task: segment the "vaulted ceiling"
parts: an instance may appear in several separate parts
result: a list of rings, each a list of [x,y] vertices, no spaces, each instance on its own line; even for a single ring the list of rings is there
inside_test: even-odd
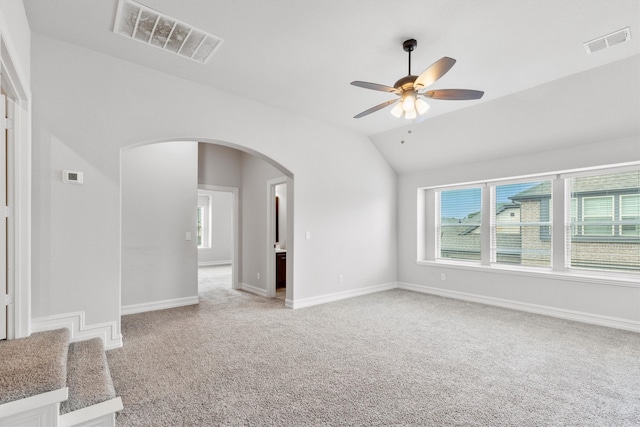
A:
[[[526,154],[531,148],[544,149],[587,142],[597,137],[617,137],[639,132],[640,96],[640,3],[636,0],[322,0],[139,0],[142,4],[224,39],[223,44],[204,65],[123,37],[113,32],[118,0],[23,0],[32,31],[277,107],[368,136],[399,173],[442,165],[459,154],[470,161],[485,156]],[[485,96],[479,101],[432,101],[426,120],[418,124],[390,116],[388,108],[356,120],[352,116],[395,96],[349,85],[354,79],[390,85],[407,74],[407,55],[402,48],[402,41],[414,37],[419,45],[412,55],[412,74],[417,74],[444,55],[457,59],[455,66],[431,87],[485,90]],[[588,55],[582,43],[629,26],[632,40]],[[456,144],[446,143],[454,135]],[[514,147],[515,135],[520,143]]]

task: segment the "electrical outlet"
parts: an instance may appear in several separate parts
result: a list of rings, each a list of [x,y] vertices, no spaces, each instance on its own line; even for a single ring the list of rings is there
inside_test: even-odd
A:
[[[338,281],[339,283],[343,283],[344,279],[344,277],[341,273],[339,276],[338,274]]]
[[[258,271],[257,276],[257,280],[260,280],[260,274]]]
[[[441,281],[445,281],[446,280],[446,276],[445,273],[441,273],[440,277]]]

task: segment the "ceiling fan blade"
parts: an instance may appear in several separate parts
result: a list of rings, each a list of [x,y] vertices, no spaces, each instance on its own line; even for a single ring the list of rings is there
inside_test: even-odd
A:
[[[456,60],[452,58],[446,57],[442,57],[423,71],[414,82],[414,89],[417,90],[427,87],[432,84],[439,79],[451,69],[456,62]]]
[[[423,93],[421,95],[434,99],[447,100],[471,100],[480,99],[484,95],[484,91],[461,89],[442,89],[440,90],[434,90]]]
[[[391,87],[379,84],[367,82],[359,81],[354,81],[350,83],[352,84],[352,85],[364,88],[369,89],[387,92],[399,94],[400,92],[398,89]]]
[[[380,104],[358,114],[358,115],[354,116],[354,118],[360,118],[367,115],[382,109],[390,105],[400,101],[399,99],[393,99]]]

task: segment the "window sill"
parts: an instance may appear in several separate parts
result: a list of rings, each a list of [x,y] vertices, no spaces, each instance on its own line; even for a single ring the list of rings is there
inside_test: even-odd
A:
[[[482,265],[477,262],[462,262],[434,260],[417,260],[416,263],[423,266],[485,272],[551,279],[601,284],[607,285],[640,288],[640,274],[632,273],[610,273],[597,271],[589,272],[582,270],[554,271],[549,268],[513,267],[509,267],[494,265]]]

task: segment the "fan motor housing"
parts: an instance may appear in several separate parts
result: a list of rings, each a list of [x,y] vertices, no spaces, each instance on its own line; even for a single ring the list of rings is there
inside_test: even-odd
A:
[[[410,75],[409,75],[400,79],[394,84],[394,88],[401,90],[403,92],[414,90],[414,83],[418,76]]]

